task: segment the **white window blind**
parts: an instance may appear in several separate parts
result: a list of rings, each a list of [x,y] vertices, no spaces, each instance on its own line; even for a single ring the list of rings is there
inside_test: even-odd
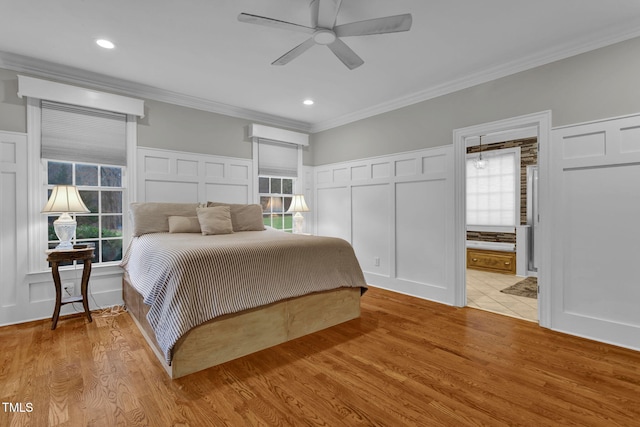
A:
[[[483,153],[483,157],[488,160],[487,168],[481,169],[476,168],[473,161],[477,156],[477,154],[467,156],[466,165],[467,201],[467,225],[514,226],[518,225],[517,221],[518,215],[517,210],[519,204],[516,199],[519,195],[519,156],[517,151],[497,150]]]
[[[41,157],[47,159],[126,166],[126,115],[122,114],[42,100],[41,139]]]
[[[258,175],[263,176],[290,177],[298,177],[298,146],[293,144],[283,143],[260,139],[258,142]]]

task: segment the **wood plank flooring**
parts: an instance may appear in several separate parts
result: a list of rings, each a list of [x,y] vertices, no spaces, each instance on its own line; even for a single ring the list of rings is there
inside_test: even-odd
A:
[[[0,406],[0,426],[331,426],[640,426],[640,353],[557,333],[539,327],[534,323],[469,308],[454,308],[372,288],[362,298],[362,317],[344,324],[171,382],[127,314],[109,317],[95,316],[92,324],[80,316],[62,318],[53,332],[48,320],[0,328],[0,401],[33,405],[32,412],[10,412],[7,405]]]

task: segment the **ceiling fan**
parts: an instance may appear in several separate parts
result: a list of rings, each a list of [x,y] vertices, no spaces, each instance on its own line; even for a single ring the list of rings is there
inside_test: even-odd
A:
[[[310,34],[310,38],[292,49],[273,62],[272,65],[284,65],[296,58],[316,44],[325,45],[351,70],[356,68],[365,63],[353,50],[342,41],[339,37],[347,37],[407,31],[412,27],[412,14],[405,14],[372,19],[339,25],[335,25],[337,15],[343,0],[312,0],[310,5],[311,15],[311,27],[301,25],[270,18],[245,13],[241,13],[238,17],[239,22],[249,23]]]

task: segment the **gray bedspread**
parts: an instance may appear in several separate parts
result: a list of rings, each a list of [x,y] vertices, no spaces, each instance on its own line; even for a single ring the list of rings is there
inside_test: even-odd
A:
[[[291,234],[271,229],[263,231],[249,231],[223,235],[204,236],[194,233],[155,233],[134,237],[126,252],[121,265],[128,273],[132,285],[144,298],[144,302],[151,306],[147,317],[167,361],[171,363],[171,350],[180,337],[192,328],[218,316],[234,313],[305,294],[344,287],[366,287],[364,276],[350,244],[342,239]]]

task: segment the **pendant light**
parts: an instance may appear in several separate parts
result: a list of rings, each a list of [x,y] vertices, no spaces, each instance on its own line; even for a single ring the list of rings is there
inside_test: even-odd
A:
[[[474,160],[474,167],[477,169],[485,169],[488,163],[488,161],[482,157],[482,135],[480,135],[479,150],[479,156],[475,159]]]

